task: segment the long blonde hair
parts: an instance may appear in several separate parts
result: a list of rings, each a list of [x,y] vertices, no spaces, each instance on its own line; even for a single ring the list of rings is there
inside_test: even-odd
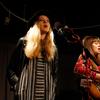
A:
[[[25,50],[25,55],[29,58],[31,59],[37,57],[38,59],[40,52],[41,54],[41,45],[42,47],[43,48],[45,53],[45,57],[44,58],[49,61],[50,60],[54,58],[55,50],[56,52],[56,47],[54,41],[54,36],[53,32],[51,28],[50,29],[46,36],[45,41],[44,39],[41,43],[40,34],[40,30],[37,24],[36,22],[32,28],[31,26],[27,33],[25,37],[25,39],[27,42],[26,41],[26,46],[24,50]],[[42,42],[42,46],[41,44]]]

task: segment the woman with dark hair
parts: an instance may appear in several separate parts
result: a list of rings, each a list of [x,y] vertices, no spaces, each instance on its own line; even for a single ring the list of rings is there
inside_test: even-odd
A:
[[[46,15],[45,11],[41,11],[43,12],[39,12],[35,17],[35,20],[33,26],[30,27],[26,35],[19,39],[18,43],[12,56],[7,69],[7,77],[12,90],[14,91],[15,99],[16,100],[54,100],[55,96],[56,83],[57,79],[56,75],[57,71],[58,55],[56,46],[54,42],[54,37],[50,22],[48,15]]]
[[[83,47],[83,51],[80,55],[76,63],[74,70],[75,73],[81,77],[81,79],[80,86],[82,87],[82,91],[84,91],[83,94],[84,94],[83,96],[83,100],[100,100],[100,38],[96,36],[85,36],[83,39],[82,43],[84,48]]]

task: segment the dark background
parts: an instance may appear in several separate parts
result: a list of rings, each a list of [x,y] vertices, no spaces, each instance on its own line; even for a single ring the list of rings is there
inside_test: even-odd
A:
[[[36,11],[43,9],[49,10],[51,13],[51,15],[53,22],[57,21],[57,20],[62,22],[65,25],[67,25],[72,28],[82,37],[83,37],[88,34],[97,35],[99,35],[100,33],[100,8],[99,3],[90,1],[90,3],[88,0],[88,3],[84,1],[76,2],[76,0],[74,1],[69,0],[71,1],[56,0],[58,1],[52,0],[54,1],[50,0],[45,1],[41,0],[42,1],[34,0],[1,0],[0,3],[0,66],[0,100],[12,100],[13,96],[11,92],[9,92],[9,85],[7,84],[6,75],[6,68],[10,58],[12,52],[19,37],[23,36],[26,33],[28,25],[27,23],[32,17]],[[67,62],[65,61],[71,62],[70,60],[72,55],[70,55],[71,52],[65,54],[69,54],[68,57],[69,58],[63,57],[62,66],[71,66],[64,63]],[[70,79],[73,76],[63,76]],[[67,89],[65,88],[67,82],[65,82],[63,88]],[[64,71],[67,70],[66,68],[62,70]],[[74,53],[74,50],[73,51]]]
[[[92,2],[79,1],[81,2],[74,0],[76,1],[66,0],[68,1],[60,0],[46,0],[48,1],[40,0],[41,1],[35,0],[1,0],[0,3],[0,34],[2,35],[0,40],[3,40],[4,42],[3,36],[5,39],[5,36],[7,40],[12,42],[18,40],[15,38],[19,38],[19,37],[24,35],[26,31],[27,27],[27,24],[33,16],[36,11],[43,9],[49,10],[51,14],[51,16],[53,20],[53,22],[57,20],[59,20],[66,25],[67,25],[70,27],[75,29],[78,33],[82,35],[87,34],[99,34],[100,29],[100,7],[98,2]],[[8,19],[8,20],[6,19],[7,17]]]

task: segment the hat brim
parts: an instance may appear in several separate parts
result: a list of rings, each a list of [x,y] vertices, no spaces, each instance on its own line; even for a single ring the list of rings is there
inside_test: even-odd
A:
[[[42,9],[37,11],[36,11],[31,18],[28,23],[29,27],[33,26],[36,21],[37,21],[39,16],[42,15],[49,16],[47,17],[51,19],[51,15],[49,10]]]

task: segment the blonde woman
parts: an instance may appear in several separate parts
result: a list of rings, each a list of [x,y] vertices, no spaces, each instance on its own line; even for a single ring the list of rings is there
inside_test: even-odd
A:
[[[55,91],[57,78],[56,76],[57,70],[57,66],[58,58],[57,49],[54,42],[54,35],[51,26],[49,18],[46,14],[39,13],[41,14],[37,14],[35,21],[32,27],[31,26],[27,33],[24,37],[20,38],[15,50],[14,54],[13,54],[8,66],[7,71],[7,75],[9,82],[10,85],[14,92],[15,96],[15,100],[54,100],[55,96]]]

